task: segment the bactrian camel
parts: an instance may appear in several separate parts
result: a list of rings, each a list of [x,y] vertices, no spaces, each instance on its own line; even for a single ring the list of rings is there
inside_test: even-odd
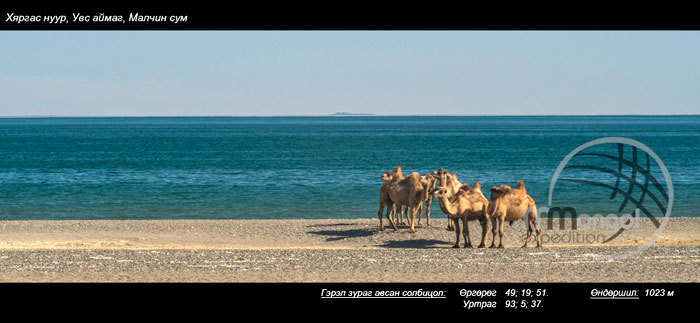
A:
[[[452,198],[460,189],[464,184],[460,183],[457,177],[457,173],[449,173],[443,168],[439,168],[436,172],[436,176],[440,182],[439,187],[446,189],[446,194],[448,199]],[[453,222],[451,218],[448,218],[447,228],[448,232],[454,230]]]
[[[393,177],[396,170],[401,171],[400,166],[396,166],[393,172],[385,171],[381,178],[384,182],[380,188],[380,210],[378,215],[380,218],[380,231],[382,223],[381,214],[383,211],[383,206],[386,205],[387,194],[386,189],[388,187],[388,183]],[[418,221],[417,225],[422,225],[422,218],[423,210],[425,210],[427,221],[426,225],[431,227],[430,216],[432,201],[432,197],[429,193],[425,200],[419,204],[417,213],[418,217]],[[435,171],[431,172],[433,173],[420,175],[420,182],[424,187],[433,188],[436,186],[438,179]],[[399,207],[398,216],[392,219],[394,224],[404,224],[404,214],[408,222],[408,206]],[[424,209],[423,205],[424,201],[426,205]],[[388,217],[388,210],[387,215]]]
[[[400,179],[396,176],[391,180],[389,181],[388,192],[388,203],[392,216],[395,211],[393,207],[395,205],[399,208],[406,206],[411,209],[411,215],[409,218],[410,232],[415,234],[415,218],[418,206],[427,198],[429,188],[422,185],[420,179],[420,175],[415,172],[404,178]]]
[[[390,212],[388,200],[388,187],[390,182],[395,176],[395,172],[385,171],[380,178],[384,181],[380,188],[379,199],[379,207],[378,216],[380,223],[380,232],[385,230],[383,223],[382,215],[385,205],[387,208],[386,215],[394,230],[398,230],[394,221],[390,216]],[[400,173],[400,166],[396,166],[398,167]]]
[[[471,248],[472,246],[470,239],[468,227],[468,221],[478,220],[482,228],[482,239],[479,248],[485,247],[487,237],[488,221],[486,214],[489,202],[483,195],[481,191],[479,182],[477,181],[472,189],[468,184],[463,185],[461,189],[452,197],[448,197],[446,188],[440,187],[432,191],[432,196],[438,199],[439,205],[441,209],[454,223],[456,238],[453,248],[459,248],[460,232],[460,218],[464,227],[462,233],[465,240],[465,248]]]
[[[418,225],[421,225],[422,216],[424,208],[423,207],[423,202],[425,202],[425,212],[427,221],[426,226],[432,226],[430,220],[431,205],[433,198],[430,194],[428,194],[425,201],[421,202],[419,206],[418,215]],[[436,186],[437,182],[436,172],[434,171],[430,174],[424,174],[420,179],[423,186],[429,191]]]
[[[534,227],[536,234],[537,247],[541,247],[541,230],[538,226],[537,221],[538,216],[535,201],[528,195],[523,180],[518,180],[515,190],[507,185],[495,186],[491,187],[490,203],[487,210],[487,216],[491,219],[493,226],[493,240],[491,248],[496,247],[496,231],[498,230],[500,241],[498,248],[504,248],[503,242],[504,234],[503,226],[505,221],[509,221],[511,225],[513,221],[525,219],[527,227],[527,237],[525,243],[522,247],[527,248]]]

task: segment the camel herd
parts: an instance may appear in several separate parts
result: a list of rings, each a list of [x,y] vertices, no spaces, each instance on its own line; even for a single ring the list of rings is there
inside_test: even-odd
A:
[[[417,212],[420,226],[424,201],[425,203],[427,226],[431,226],[430,219],[430,206],[434,197],[438,200],[440,208],[448,217],[448,230],[456,232],[456,241],[453,247],[459,249],[460,233],[465,237],[464,248],[472,247],[468,230],[468,221],[478,220],[482,229],[482,238],[479,248],[486,246],[489,219],[492,224],[493,241],[490,247],[504,248],[503,241],[504,235],[503,224],[507,221],[512,225],[513,221],[525,219],[527,227],[527,237],[522,247],[526,248],[534,230],[536,234],[537,247],[541,247],[541,230],[537,224],[537,209],[534,200],[528,195],[523,181],[519,180],[514,189],[507,185],[492,186],[490,200],[483,195],[480,184],[477,180],[473,185],[459,183],[456,173],[448,173],[443,167],[428,174],[413,173],[404,177],[400,166],[396,166],[393,171],[384,172],[381,177],[383,183],[380,188],[379,207],[378,214],[381,232],[385,230],[382,215],[386,206],[386,216],[394,230],[398,230],[396,223],[402,224],[405,216],[412,234],[416,232],[414,224]],[[498,231],[500,245],[496,246],[496,235]],[[460,232],[460,219],[464,229]]]

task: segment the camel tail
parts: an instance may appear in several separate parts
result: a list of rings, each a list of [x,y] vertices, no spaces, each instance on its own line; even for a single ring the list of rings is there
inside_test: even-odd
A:
[[[535,203],[534,199],[532,199],[529,195],[527,196],[528,202],[528,206],[531,207],[535,207]]]

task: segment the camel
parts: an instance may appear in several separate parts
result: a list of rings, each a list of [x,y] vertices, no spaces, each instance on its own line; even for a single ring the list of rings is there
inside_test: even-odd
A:
[[[426,200],[422,201],[418,208],[417,215],[418,213],[418,221],[417,225],[421,225],[423,212],[424,208],[423,205],[424,201],[426,205],[425,208],[425,212],[427,220],[426,226],[432,226],[430,219],[430,210],[432,203],[432,196],[428,193]],[[438,179],[436,175],[436,171],[434,171],[429,174],[423,174],[420,178],[421,184],[429,189],[433,188],[436,186]],[[396,221],[398,225],[399,224],[404,224],[404,215],[408,222],[408,209],[410,209],[406,206],[399,210],[399,215]]]
[[[491,219],[493,226],[493,241],[491,247],[495,249],[496,233],[497,228],[498,230],[500,241],[498,248],[504,248],[503,241],[504,233],[503,226],[505,221],[509,221],[512,226],[513,221],[519,220],[525,218],[527,225],[527,237],[525,243],[522,247],[527,248],[534,227],[536,234],[537,247],[541,247],[541,230],[537,224],[537,210],[535,202],[527,193],[524,182],[520,179],[514,189],[507,185],[495,186],[491,187],[491,200],[487,212],[487,216]]]
[[[415,172],[404,178],[400,179],[396,176],[389,182],[388,191],[388,205],[391,210],[391,214],[396,213],[392,206],[396,205],[399,209],[404,206],[410,208],[412,214],[408,221],[410,226],[409,232],[414,233],[416,232],[414,227],[416,211],[418,207],[427,197],[429,188],[423,186],[420,181],[420,175]]]
[[[418,225],[421,225],[422,216],[423,212],[423,202],[425,202],[425,212],[427,220],[426,226],[432,226],[430,220],[430,210],[433,198],[429,193],[426,197],[426,200],[422,201],[419,206],[418,213]],[[436,172],[434,171],[430,174],[425,174],[421,176],[420,180],[422,185],[430,191],[432,189],[436,187],[437,181]]]
[[[440,183],[439,187],[444,188],[447,190],[446,192],[448,199],[454,197],[460,189],[464,184],[460,183],[457,177],[457,173],[449,173],[443,168],[439,168],[436,172],[436,177],[439,179]],[[452,219],[448,217],[447,230],[449,231],[453,231],[454,227]]]
[[[396,172],[386,171],[382,174],[381,179],[384,181],[380,188],[378,217],[380,222],[380,232],[385,230],[383,223],[382,214],[386,204],[387,210],[386,215],[388,219],[395,231],[398,230],[394,221],[390,216],[390,210],[388,204],[388,186],[392,179],[396,176]],[[400,174],[400,166],[397,166],[399,172]],[[395,171],[398,170],[395,167]]]
[[[440,187],[432,191],[432,196],[438,199],[441,210],[453,221],[455,227],[456,241],[452,248],[459,248],[460,233],[459,220],[461,219],[464,226],[463,233],[465,241],[464,248],[471,248],[472,246],[469,235],[468,226],[468,221],[478,220],[482,228],[482,240],[479,248],[485,247],[487,237],[488,225],[488,220],[486,212],[490,202],[482,195],[480,188],[480,183],[477,181],[472,189],[468,184],[463,185],[461,190],[458,191],[452,198],[448,197],[448,191],[445,187]]]

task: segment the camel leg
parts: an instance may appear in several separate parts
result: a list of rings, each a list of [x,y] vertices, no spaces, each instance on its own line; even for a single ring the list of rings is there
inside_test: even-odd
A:
[[[399,230],[398,229],[394,220],[395,219],[393,219],[396,212],[395,204],[392,202],[388,202],[387,205],[387,217],[392,226],[395,231]]]
[[[504,248],[503,242],[504,234],[504,218],[499,218],[499,244],[498,248]]]
[[[528,241],[529,243],[530,241],[530,237],[532,234],[532,221],[530,221],[530,216],[526,214],[526,218],[522,220],[525,221],[525,225],[527,225],[527,237],[525,237],[525,244],[521,247],[523,248],[527,248]]]
[[[380,222],[380,231],[384,231],[385,229],[383,223],[383,219],[382,215],[384,208],[384,203],[380,198],[380,204],[378,213],[378,217]],[[387,215],[388,217],[388,212]]]
[[[432,201],[432,198],[430,198],[426,203],[426,207],[425,209],[427,221],[427,225],[425,225],[429,227],[431,226],[430,217],[430,209]]]
[[[423,209],[423,204],[421,203],[418,207],[418,225],[422,225],[421,224]]]
[[[416,231],[414,227],[414,224],[416,215],[417,207],[412,207],[411,210],[412,215],[410,219],[410,232],[412,233],[416,233]]]
[[[534,227],[534,230],[536,234],[536,239],[537,243],[536,247],[538,248],[542,247],[541,242],[541,230],[537,224],[537,217],[536,213],[533,217],[533,215],[530,216],[531,226],[532,227]]]
[[[395,231],[398,231],[398,229],[395,222],[394,217],[395,210],[395,206],[392,201],[392,203],[389,205],[388,203],[387,208],[387,212],[389,215],[389,207],[391,210],[391,216],[388,216],[388,219],[390,223]]]
[[[462,220],[464,226],[463,230],[463,234],[465,239],[465,248],[472,248],[472,247],[469,235],[468,223],[468,219],[467,217],[463,217]]]
[[[527,234],[524,245],[523,244],[522,248],[527,248],[528,246],[529,241],[533,230],[531,225],[530,221],[526,221],[527,229]]]
[[[479,244],[479,248],[484,248],[487,240],[488,226],[488,219],[484,218],[485,219],[480,219],[479,221],[482,228],[482,240],[480,246]]]
[[[492,234],[493,240],[492,238],[492,243],[490,246],[490,248],[495,248],[496,246],[496,238],[498,227],[498,217],[493,216],[495,217],[491,218],[492,226]]]
[[[406,225],[410,226],[409,227],[409,231],[412,227],[411,219],[410,216],[410,212],[413,210],[407,206],[405,207]]]
[[[403,214],[403,206],[401,206],[397,204],[395,204],[395,207],[396,209],[393,214],[394,214],[394,218],[396,223],[399,224],[403,224],[402,218]]]
[[[453,222],[452,218],[450,218],[448,217],[447,231],[453,231],[454,229]]]
[[[456,237],[456,241],[454,245],[453,244],[453,248],[459,248],[460,234],[459,219],[454,219],[455,233]]]

